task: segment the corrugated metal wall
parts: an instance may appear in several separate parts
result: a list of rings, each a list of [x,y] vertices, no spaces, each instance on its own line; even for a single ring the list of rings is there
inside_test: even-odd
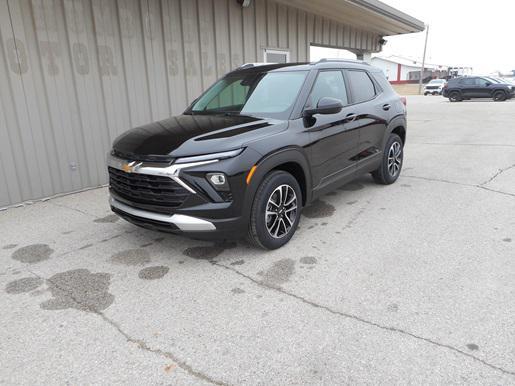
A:
[[[378,37],[296,9],[271,0],[255,0],[249,8],[242,9],[235,0],[0,0],[0,207],[106,183],[105,156],[114,138],[128,128],[181,113],[187,105],[220,76],[245,62],[262,62],[264,47],[290,49],[291,61],[308,61],[310,43],[338,47],[378,51]]]

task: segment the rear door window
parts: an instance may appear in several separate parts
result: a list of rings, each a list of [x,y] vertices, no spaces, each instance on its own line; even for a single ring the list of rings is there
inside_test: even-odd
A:
[[[463,78],[460,83],[463,85],[468,86],[475,86],[476,84],[475,78]]]
[[[373,82],[370,77],[366,71],[358,70],[348,70],[347,74],[349,81],[349,85],[352,97],[354,103],[361,103],[370,100],[374,98],[376,94],[376,90]]]

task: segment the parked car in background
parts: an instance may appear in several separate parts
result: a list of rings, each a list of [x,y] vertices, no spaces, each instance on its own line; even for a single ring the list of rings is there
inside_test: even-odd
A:
[[[288,64],[245,66],[230,73],[217,82],[193,103],[182,115],[129,130],[116,139],[108,159],[112,210],[128,221],[143,227],[209,239],[236,239],[246,235],[255,246],[267,249],[276,249],[287,243],[295,233],[303,208],[319,197],[364,173],[371,173],[376,183],[393,184],[401,173],[407,124],[405,102],[392,88],[380,69],[358,62],[326,60],[311,64]]]
[[[425,85],[424,90],[424,95],[441,95],[444,87],[447,81],[444,79],[432,79],[430,82]]]
[[[443,96],[447,98],[452,102],[457,102],[474,98],[491,98],[495,101],[504,101],[512,98],[515,94],[515,86],[507,82],[501,83],[487,77],[474,76],[450,79],[444,87],[443,92]]]

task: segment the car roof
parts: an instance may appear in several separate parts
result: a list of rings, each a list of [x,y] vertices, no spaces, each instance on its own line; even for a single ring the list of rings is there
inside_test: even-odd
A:
[[[364,62],[351,60],[339,60],[323,59],[319,61],[311,63],[307,62],[272,64],[247,64],[240,67],[226,75],[236,75],[250,73],[278,72],[289,71],[307,71],[315,69],[332,69],[336,68],[347,69],[364,69],[373,72],[381,72],[381,69]]]

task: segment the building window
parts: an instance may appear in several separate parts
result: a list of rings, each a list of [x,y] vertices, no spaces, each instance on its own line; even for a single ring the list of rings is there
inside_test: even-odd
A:
[[[288,63],[290,60],[290,52],[286,50],[269,49],[265,49],[264,54],[264,62],[267,63]]]

